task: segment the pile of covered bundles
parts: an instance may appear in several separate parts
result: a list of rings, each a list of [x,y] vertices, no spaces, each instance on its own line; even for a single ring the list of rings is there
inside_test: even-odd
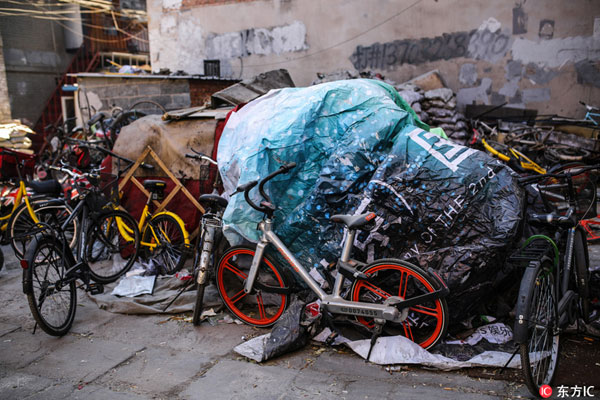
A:
[[[26,135],[35,133],[28,127],[18,122],[12,122],[10,123],[6,123],[0,124],[0,147],[15,149],[22,151],[31,147],[32,143],[31,139]]]
[[[402,258],[424,267],[437,270],[450,287],[449,305],[452,318],[457,321],[473,313],[476,305],[486,298],[503,266],[502,260],[516,235],[521,217],[522,194],[510,169],[482,152],[461,146],[431,133],[393,87],[379,81],[358,79],[326,83],[305,88],[291,88],[275,90],[251,102],[230,116],[219,143],[218,160],[226,191],[230,194],[238,185],[263,177],[291,161],[298,165],[287,174],[279,175],[265,186],[278,210],[275,214],[276,232],[306,267],[322,273],[323,266],[335,261],[340,253],[344,233],[342,226],[329,221],[333,214],[357,214],[372,211],[377,214],[375,229],[357,236],[354,257],[366,261],[382,257]],[[241,194],[232,197],[224,216],[226,236],[235,244],[243,238],[254,241],[259,237],[256,227],[263,215],[249,207]],[[261,199],[254,188],[249,194],[257,204]]]
[[[433,126],[442,128],[449,138],[460,143],[464,143],[468,137],[468,130],[465,116],[457,110],[457,105],[456,96],[452,90],[448,88],[441,88],[425,91],[413,84],[409,83],[395,86],[400,95],[413,109],[423,121]]]

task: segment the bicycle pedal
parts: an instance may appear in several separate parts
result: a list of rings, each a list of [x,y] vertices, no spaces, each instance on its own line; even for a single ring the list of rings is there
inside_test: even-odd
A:
[[[90,283],[87,289],[88,292],[92,295],[96,295],[104,293],[104,287],[102,284],[98,283]]]
[[[338,335],[338,333],[336,332],[331,332],[331,334],[326,338],[325,343],[330,346],[333,344]]]

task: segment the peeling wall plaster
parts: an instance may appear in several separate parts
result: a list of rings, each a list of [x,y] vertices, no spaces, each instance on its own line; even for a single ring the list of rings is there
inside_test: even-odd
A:
[[[297,84],[304,86],[314,80],[317,72],[328,73],[338,70],[379,72],[395,82],[403,82],[432,69],[439,69],[450,88],[459,94],[458,103],[463,106],[473,101],[486,104],[507,104],[517,107],[540,107],[541,112],[567,114],[571,111],[578,112],[578,99],[593,103],[600,85],[600,17],[588,0],[570,0],[568,5],[562,0],[532,0],[492,5],[485,1],[453,0],[453,6],[442,2],[423,2],[394,19],[393,23],[379,24],[396,11],[390,1],[380,1],[367,12],[361,0],[330,0],[312,8],[307,1],[285,1],[285,7],[267,1],[245,2],[241,4],[210,2],[192,6],[179,0],[148,0],[153,69],[168,67],[171,71],[182,70],[192,74],[203,73],[203,59],[219,59],[222,77],[246,78],[273,68],[287,68]],[[295,21],[286,25],[280,21]]]
[[[275,27],[270,29],[262,28],[254,28],[237,32],[228,33],[217,35],[207,35],[205,42],[206,54],[209,59],[227,59],[247,56],[254,54],[258,55],[279,54],[304,50],[308,49],[306,42],[306,26],[298,20],[288,25]]]
[[[512,55],[514,60],[518,60],[525,64],[532,63],[552,68],[559,68],[568,63],[575,63],[584,59],[600,60],[600,42],[596,41],[591,37],[577,37],[557,38],[548,40],[534,41],[527,39],[519,38],[515,40],[512,46]]]

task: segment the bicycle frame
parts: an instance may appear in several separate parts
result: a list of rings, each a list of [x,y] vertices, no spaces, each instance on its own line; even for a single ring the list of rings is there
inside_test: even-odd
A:
[[[6,216],[0,217],[0,221],[7,221],[0,226],[0,231],[5,231],[8,227],[8,221],[14,212],[20,205],[23,200],[26,203],[29,214],[32,219],[36,224],[39,223],[39,220],[35,214],[34,210],[29,200],[29,195],[27,194],[27,190],[24,181],[20,180],[19,187],[14,202],[12,210]]]
[[[446,288],[405,300],[397,296],[391,296],[382,304],[349,301],[342,298],[341,293],[345,276],[339,271],[336,277],[331,295],[325,292],[284,244],[274,232],[272,228],[273,224],[271,218],[267,218],[258,224],[258,228],[262,233],[261,237],[256,249],[244,288],[245,293],[252,293],[259,265],[266,247],[269,243],[273,245],[301,278],[318,297],[321,301],[321,305],[334,314],[371,317],[376,319],[397,322],[403,322],[406,318],[406,312],[401,311],[412,306],[443,297],[446,292]],[[361,266],[361,262],[349,259],[356,231],[348,231],[339,262],[343,264],[357,263]],[[361,274],[357,271],[355,277]]]

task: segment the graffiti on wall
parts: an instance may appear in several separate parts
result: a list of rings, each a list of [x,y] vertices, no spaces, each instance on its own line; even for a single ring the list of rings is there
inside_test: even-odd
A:
[[[376,43],[369,46],[357,46],[350,59],[353,65],[357,70],[372,69],[381,69],[388,70],[406,64],[421,64],[427,62],[463,57],[493,61],[503,57],[509,49],[511,40],[509,34],[500,30],[493,31],[489,29],[478,29],[470,31],[448,33],[432,38],[411,39],[397,40],[385,43]]]
[[[215,35],[216,34],[208,35],[205,42],[206,48],[206,57],[209,59],[226,59],[242,57],[246,57],[253,54],[260,55],[277,54],[305,50],[309,47],[306,44],[306,28],[303,23],[296,21],[288,25],[271,28],[254,28],[241,31]]]

